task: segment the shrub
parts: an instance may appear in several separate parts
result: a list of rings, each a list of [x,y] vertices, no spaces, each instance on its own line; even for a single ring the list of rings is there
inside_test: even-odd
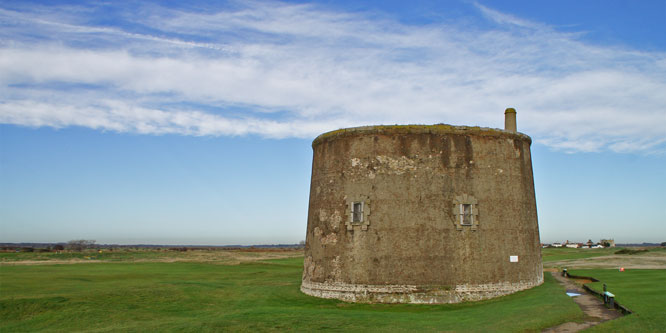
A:
[[[627,248],[620,250],[615,252],[615,254],[626,254],[631,255],[647,252],[650,250],[644,249],[639,249],[635,250],[631,249],[625,249]]]

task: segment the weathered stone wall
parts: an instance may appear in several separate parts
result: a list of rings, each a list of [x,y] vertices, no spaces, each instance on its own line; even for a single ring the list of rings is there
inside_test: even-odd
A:
[[[538,285],[543,282],[540,246],[530,151],[531,139],[523,134],[483,128],[435,125],[431,126],[379,126],[355,128],[325,133],[313,141],[314,151],[302,291],[314,296],[355,301],[433,303],[446,303],[495,297]],[[461,226],[458,207],[462,201],[473,204],[474,224]],[[363,223],[352,223],[350,204],[357,201],[365,203]],[[510,256],[517,256],[517,262],[510,262]]]

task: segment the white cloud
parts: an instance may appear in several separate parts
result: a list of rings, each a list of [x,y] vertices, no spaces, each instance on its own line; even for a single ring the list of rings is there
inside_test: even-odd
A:
[[[185,135],[260,135],[268,137],[312,137],[324,131],[346,126],[404,123],[446,123],[502,127],[502,110],[511,105],[519,110],[519,130],[531,135],[535,140],[555,148],[573,151],[663,151],[666,134],[666,54],[585,44],[574,34],[559,32],[543,24],[531,22],[476,4],[483,15],[499,25],[486,30],[451,24],[408,25],[375,15],[336,12],[312,5],[249,2],[212,13],[184,12],[150,5],[124,14],[125,23],[112,27],[86,24],[87,11],[0,10],[0,19],[9,22],[0,34],[0,122],[28,126],[81,126],[104,130],[152,134],[175,133]]]
[[[222,135],[232,136],[254,134],[274,138],[284,138],[289,136],[300,137],[308,137],[315,133],[319,133],[329,128],[331,122],[303,121],[281,122],[257,118],[232,119],[198,111],[167,111],[137,107],[133,105],[117,101],[100,101],[94,106],[83,106],[29,102],[5,103],[0,104],[0,122],[4,123],[35,127],[48,126],[58,128],[69,126],[80,126],[94,129],[145,134],[176,134],[200,136],[209,135],[217,136]],[[340,127],[349,125],[338,121]]]

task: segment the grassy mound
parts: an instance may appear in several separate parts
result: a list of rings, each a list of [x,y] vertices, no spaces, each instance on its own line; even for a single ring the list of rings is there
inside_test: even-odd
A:
[[[626,254],[631,255],[645,253],[650,251],[647,249],[631,249],[625,248],[615,252],[615,254]]]

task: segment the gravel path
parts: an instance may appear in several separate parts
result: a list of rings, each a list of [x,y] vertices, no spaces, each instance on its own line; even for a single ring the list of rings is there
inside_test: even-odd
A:
[[[575,322],[569,322],[543,330],[542,332],[576,332],[596,325],[602,322],[618,318],[622,316],[621,312],[606,308],[601,300],[594,296],[588,293],[581,287],[569,279],[561,276],[561,272],[550,272],[555,279],[566,288],[566,292],[571,293],[577,293],[581,295],[572,298],[579,306],[586,316],[585,321],[581,323]]]

